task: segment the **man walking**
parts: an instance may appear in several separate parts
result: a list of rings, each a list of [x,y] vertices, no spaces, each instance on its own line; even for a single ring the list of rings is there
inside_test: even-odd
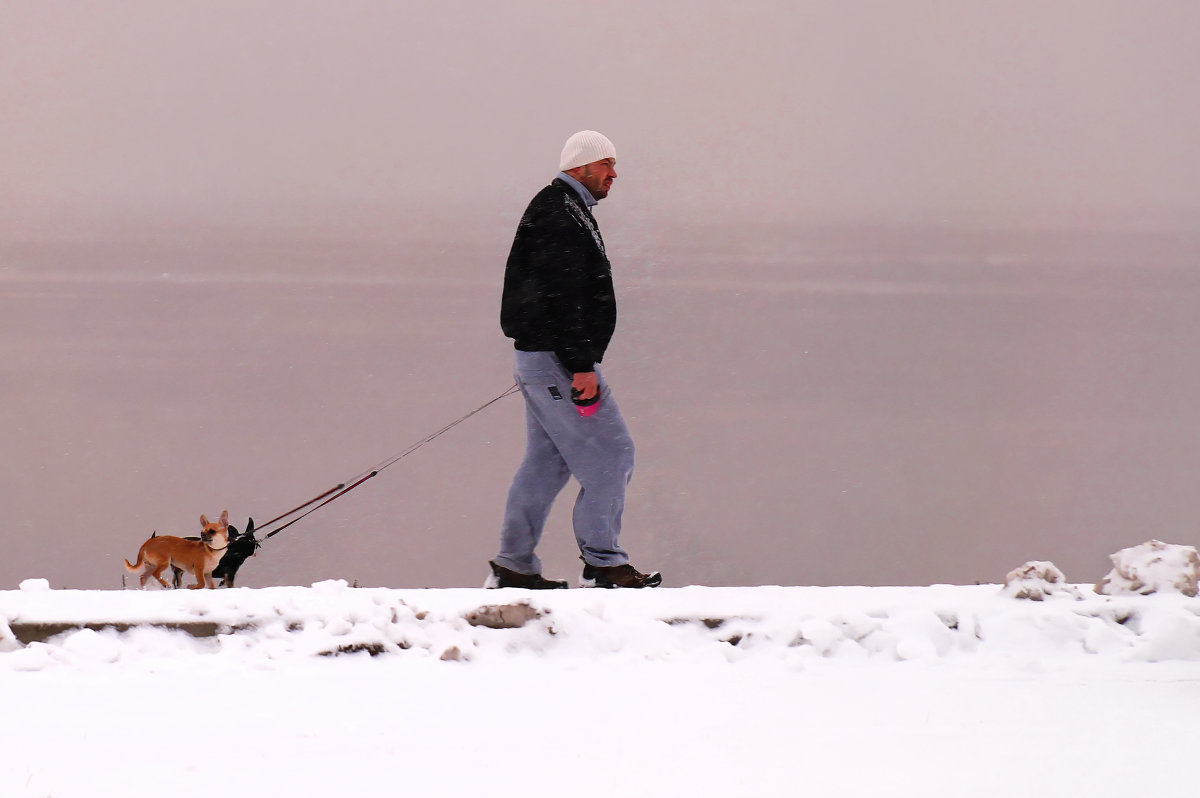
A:
[[[572,475],[581,485],[574,507],[573,527],[584,565],[581,586],[640,588],[660,585],[660,573],[643,574],[633,567],[619,543],[625,491],[634,467],[634,444],[607,383],[598,368],[616,327],[616,307],[611,270],[599,230],[590,208],[607,196],[617,175],[615,148],[610,140],[595,131],[580,131],[569,138],[561,154],[559,175],[533,198],[520,221],[506,266],[501,315],[501,328],[515,343],[515,377],[526,402],[527,448],[508,495],[501,535],[500,552],[490,563],[489,587],[566,588],[568,583],[544,578],[535,551],[553,502]]]

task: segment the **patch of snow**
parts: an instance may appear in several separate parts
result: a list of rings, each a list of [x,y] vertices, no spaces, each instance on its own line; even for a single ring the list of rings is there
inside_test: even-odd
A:
[[[1051,595],[1066,595],[1072,598],[1081,598],[1079,590],[1074,586],[1067,583],[1064,574],[1053,563],[1046,561],[1030,561],[1009,572],[1005,578],[1004,593],[1012,598],[1040,601]]]
[[[1048,563],[1028,563],[1003,587],[814,588],[796,587],[658,589],[643,591],[400,590],[351,588],[343,581],[320,582],[309,588],[236,589],[212,591],[0,591],[0,666],[92,667],[115,663],[157,663],[178,653],[210,656],[258,668],[317,657],[368,655],[478,663],[502,661],[516,655],[576,662],[603,659],[639,662],[757,662],[804,668],[829,660],[888,662],[953,660],[1045,662],[1094,657],[1123,661],[1200,660],[1200,603],[1179,593],[1136,598],[1081,593]],[[1070,597],[1068,601],[1013,602],[1012,596]]]
[[[1200,573],[1200,558],[1195,547],[1186,545],[1168,544],[1155,539],[1139,545],[1121,550],[1109,556],[1115,567],[1094,587],[1097,593],[1112,595],[1131,594],[1178,593],[1191,597],[1197,596]]]
[[[586,794],[595,751],[614,752],[621,779],[665,795],[792,794],[799,782],[813,794],[913,797],[1012,796],[1011,772],[1038,772],[1040,789],[1067,794],[1171,794],[1190,779],[1191,706],[1200,680],[1200,600],[1179,594],[1104,596],[1090,591],[1076,600],[1016,601],[997,586],[683,588],[639,591],[405,590],[351,588],[336,580],[304,588],[157,591],[0,590],[0,690],[6,698],[0,732],[0,795],[22,798],[138,798],[167,791],[178,798],[275,792],[301,795],[386,794],[482,794],[504,797],[561,789]],[[516,756],[537,764],[531,781],[510,766]],[[1110,768],[1116,755],[1140,767]],[[205,740],[220,740],[216,754],[205,754]]]

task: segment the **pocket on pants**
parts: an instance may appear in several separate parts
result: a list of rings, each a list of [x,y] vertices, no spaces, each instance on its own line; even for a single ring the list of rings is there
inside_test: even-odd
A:
[[[539,403],[548,403],[552,404],[563,403],[570,404],[570,379],[560,372],[544,371],[518,373],[517,379],[525,393]]]

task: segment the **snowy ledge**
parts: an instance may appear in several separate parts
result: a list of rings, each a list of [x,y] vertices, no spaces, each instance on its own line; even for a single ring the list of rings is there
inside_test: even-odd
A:
[[[207,591],[55,591],[34,583],[18,591],[0,591],[0,671],[160,661],[185,653],[206,654],[262,667],[321,656],[387,656],[478,663],[520,656],[672,662],[721,662],[774,661],[797,666],[838,658],[885,663],[914,660],[1028,662],[1071,660],[1121,662],[1200,660],[1200,600],[1176,594],[1113,597],[1096,595],[1089,585],[1079,586],[1078,598],[1062,594],[1037,602],[1010,598],[998,586],[681,588],[638,591],[571,590],[534,592],[519,590],[350,588],[335,580],[311,586]]]

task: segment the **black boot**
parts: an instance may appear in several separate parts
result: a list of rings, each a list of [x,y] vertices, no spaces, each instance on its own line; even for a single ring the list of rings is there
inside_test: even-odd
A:
[[[493,561],[489,562],[494,577],[488,580],[485,586],[491,588],[521,588],[534,590],[555,589],[565,589],[569,587],[566,580],[547,580],[540,574],[522,574],[511,570],[499,565]]]
[[[662,582],[662,575],[658,572],[652,572],[648,574],[641,573],[629,563],[615,566],[593,566],[585,561],[580,585],[587,587],[616,588],[651,588],[660,586]]]

